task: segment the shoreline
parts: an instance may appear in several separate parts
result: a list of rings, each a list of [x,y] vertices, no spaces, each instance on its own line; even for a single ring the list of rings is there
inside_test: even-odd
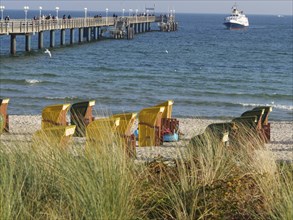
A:
[[[178,118],[180,131],[184,134],[183,140],[176,142],[165,143],[161,146],[157,147],[136,147],[138,159],[151,158],[161,156],[167,158],[174,157],[178,152],[178,148],[184,146],[184,143],[194,136],[203,132],[208,125],[212,123],[230,121],[228,120],[224,120],[194,117],[196,118]],[[276,161],[288,161],[293,162],[293,121],[270,121],[271,125],[271,142],[265,145],[268,150],[271,151]],[[2,143],[9,142],[14,139],[23,138],[26,140],[30,139],[32,134],[41,128],[41,115],[10,115],[9,118],[10,133],[2,134],[0,139]],[[134,126],[138,126],[136,122]],[[84,140],[84,138],[80,138]]]

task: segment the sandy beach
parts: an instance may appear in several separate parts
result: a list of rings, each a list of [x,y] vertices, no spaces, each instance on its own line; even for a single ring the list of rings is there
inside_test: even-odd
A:
[[[137,158],[140,159],[153,158],[159,156],[166,158],[176,157],[178,153],[178,148],[183,147],[186,142],[192,137],[203,132],[204,130],[210,123],[223,122],[223,120],[218,120],[194,118],[178,118],[180,123],[180,130],[184,135],[182,139],[178,142],[165,143],[159,147],[137,147]],[[273,154],[276,160],[293,161],[293,122],[285,121],[271,121],[271,142],[265,145]],[[8,144],[15,141],[30,141],[32,134],[41,128],[41,115],[9,115],[10,133],[6,133],[2,134],[0,139],[3,144]],[[85,138],[78,138],[74,137],[74,141],[83,142]]]

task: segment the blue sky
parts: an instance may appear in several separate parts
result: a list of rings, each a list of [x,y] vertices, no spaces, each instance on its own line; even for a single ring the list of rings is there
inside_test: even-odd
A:
[[[105,1],[95,0],[86,1],[74,0],[62,0],[56,1],[52,0],[42,1],[10,0],[0,0],[0,4],[5,6],[5,9],[18,9],[22,10],[25,5],[29,6],[31,10],[38,10],[39,6],[42,6],[43,10],[54,10],[57,5],[62,10],[84,10],[85,6],[90,11],[103,11],[108,7],[109,12],[113,11],[120,12],[124,7],[125,13],[129,13],[129,9],[142,11],[146,7],[153,7],[154,3],[156,12],[161,12],[165,13],[169,10],[173,9],[177,12],[190,13],[208,13],[229,14],[232,6],[236,1],[239,8],[247,14],[257,14],[261,15],[265,14],[278,15],[292,15],[293,5],[292,0],[256,0],[252,1],[246,0],[228,0],[224,1],[220,0],[204,0],[206,1],[193,0],[185,1],[187,0],[177,1],[160,0],[150,1],[142,0],[138,1],[132,0],[109,0]]]

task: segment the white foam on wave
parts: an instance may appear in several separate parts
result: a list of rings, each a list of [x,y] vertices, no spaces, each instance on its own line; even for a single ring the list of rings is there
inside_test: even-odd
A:
[[[45,97],[45,99],[54,100],[64,100],[69,99],[70,100],[78,98],[79,97]]]
[[[280,105],[272,103],[270,104],[263,104],[247,103],[238,103],[241,105],[245,107],[251,107],[266,106],[270,106],[274,108],[279,109],[293,111],[293,106],[287,105]]]
[[[30,84],[34,84],[42,82],[41,80],[31,79],[26,79],[25,82]]]

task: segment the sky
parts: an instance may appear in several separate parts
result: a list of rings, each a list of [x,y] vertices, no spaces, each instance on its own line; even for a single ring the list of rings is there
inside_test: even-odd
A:
[[[145,0],[109,0],[105,1],[97,0],[87,0],[83,1],[79,0],[61,0],[57,1],[51,0],[43,0],[39,1],[33,0],[0,0],[0,5],[5,5],[5,10],[10,9],[18,9],[23,10],[23,6],[29,6],[30,10],[38,10],[40,6],[45,10],[54,10],[58,6],[60,11],[73,10],[78,10],[83,11],[85,7],[90,11],[104,11],[107,7],[109,11],[118,12],[125,9],[125,13],[129,13],[129,9],[135,11],[137,8],[141,13],[145,7],[153,7],[155,4],[155,12],[167,13],[168,11],[173,10],[177,13],[201,13],[224,14],[229,14],[231,11],[231,7],[236,3],[239,9],[244,11],[245,14],[262,15],[293,15],[293,0],[253,0],[255,1],[247,0],[228,0],[224,1],[220,0],[172,0],[174,1],[166,0],[155,0],[151,1]]]

